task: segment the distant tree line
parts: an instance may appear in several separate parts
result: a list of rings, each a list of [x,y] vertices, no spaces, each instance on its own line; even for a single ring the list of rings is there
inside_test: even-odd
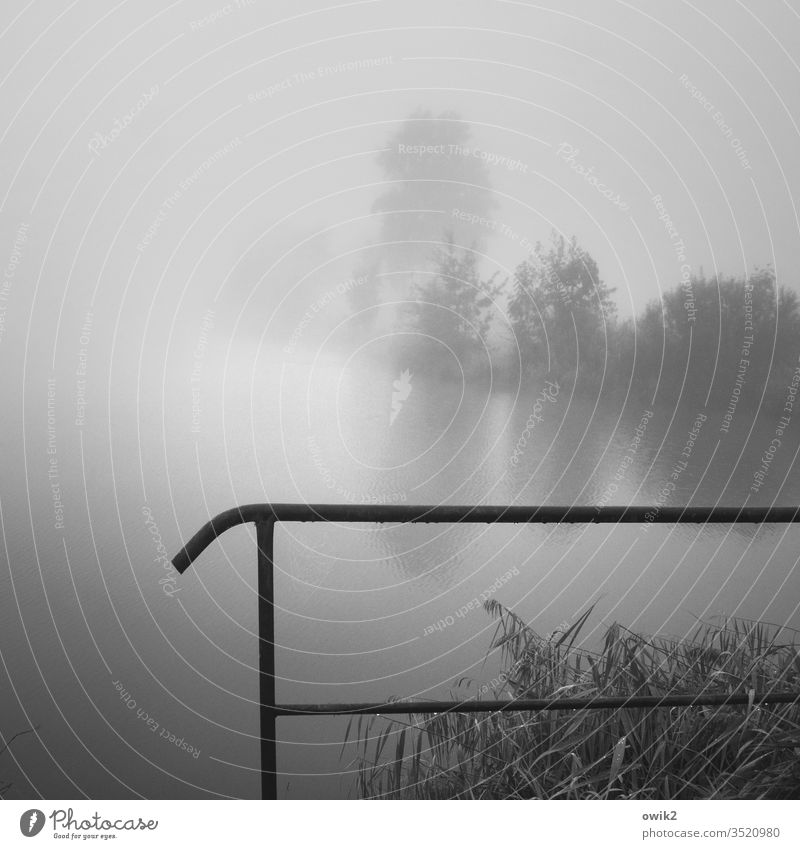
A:
[[[473,157],[414,154],[407,151],[469,149],[469,127],[455,115],[418,112],[402,125],[379,158],[388,185],[373,207],[381,222],[379,235],[361,270],[374,284],[358,288],[351,305],[376,329],[381,305],[389,316],[388,329],[395,340],[393,357],[401,367],[476,381],[490,374],[493,384],[555,379],[584,393],[641,398],[644,403],[688,403],[723,407],[734,399],[738,405],[778,406],[796,372],[800,350],[800,306],[796,292],[778,285],[773,268],[759,269],[746,277],[705,277],[702,273],[675,285],[633,318],[619,319],[612,289],[601,278],[595,259],[575,241],[554,232],[546,245],[538,244],[505,280],[480,274],[486,236],[448,212],[468,208],[489,220],[495,205],[485,164]]]
[[[757,406],[781,406],[786,387],[791,384],[800,352],[800,305],[795,291],[778,285],[773,269],[765,268],[743,278],[695,276],[689,284],[670,289],[660,301],[649,304],[640,316],[622,323],[617,330],[620,362],[635,364],[634,383],[641,391],[646,388],[668,403],[680,399],[722,407],[734,400],[739,403]]]
[[[633,318],[619,320],[611,288],[601,279],[596,262],[576,241],[554,234],[548,246],[538,245],[534,254],[520,263],[509,281],[481,280],[475,267],[474,252],[449,245],[437,258],[439,273],[426,291],[430,299],[447,306],[448,321],[429,328],[456,350],[474,354],[463,361],[486,369],[489,360],[476,358],[477,350],[493,347],[493,380],[555,379],[584,393],[634,396],[646,403],[676,404],[680,401],[700,406],[723,407],[731,402],[752,407],[782,407],[789,387],[798,385],[800,346],[800,300],[794,290],[778,285],[772,268],[759,269],[745,278],[696,276],[675,286]],[[504,338],[491,332],[500,326],[509,329]]]

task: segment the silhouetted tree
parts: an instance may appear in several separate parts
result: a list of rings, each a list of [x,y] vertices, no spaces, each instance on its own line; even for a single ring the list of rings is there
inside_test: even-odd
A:
[[[643,394],[654,394],[665,403],[684,401],[715,406],[727,405],[735,385],[737,392],[737,404],[759,405],[774,406],[791,378],[800,352],[800,305],[796,292],[778,286],[773,269],[757,269],[748,279],[694,277],[685,285],[670,290],[657,302],[648,305],[636,322],[635,344],[627,339],[625,357],[636,358],[636,385]]]
[[[601,280],[596,262],[589,253],[578,245],[575,237],[569,241],[554,233],[548,248],[538,244],[532,256],[517,267],[508,310],[525,369],[546,370],[562,379],[572,376],[594,380],[602,373],[615,323],[616,307],[612,298],[613,291]]]
[[[432,258],[435,270],[417,286],[417,304],[410,327],[425,338],[420,340],[420,353],[427,361],[428,368],[436,368],[437,364],[448,373],[463,369],[466,374],[474,374],[489,367],[491,356],[489,333],[492,321],[493,299],[497,298],[501,287],[496,284],[497,273],[486,280],[482,278],[479,270],[478,255],[474,249],[467,249],[455,244],[453,233],[447,233],[443,247],[435,248]]]
[[[374,202],[372,211],[381,215],[375,244],[366,248],[363,262],[356,273],[368,277],[369,283],[351,291],[351,304],[355,312],[386,303],[411,302],[406,309],[390,306],[394,326],[406,328],[416,320],[413,302],[418,291],[432,284],[431,270],[436,269],[438,246],[450,232],[453,244],[481,246],[489,229],[466,220],[458,212],[487,219],[495,205],[485,162],[469,155],[471,139],[470,126],[451,111],[437,115],[419,110],[402,124],[377,158],[387,187]],[[377,321],[377,310],[372,309],[366,315]]]

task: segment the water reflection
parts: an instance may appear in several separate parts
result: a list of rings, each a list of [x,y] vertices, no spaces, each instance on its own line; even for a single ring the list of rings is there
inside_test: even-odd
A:
[[[190,535],[207,517],[235,504],[262,501],[388,503],[599,504],[614,483],[613,503],[734,505],[743,503],[774,425],[758,419],[737,432],[719,434],[719,414],[709,410],[685,465],[674,479],[698,410],[655,410],[634,452],[630,448],[645,410],[576,397],[564,390],[542,408],[533,428],[528,423],[543,386],[480,388],[416,373],[392,424],[393,397],[400,372],[364,358],[281,364],[279,351],[241,349],[226,367],[204,373],[206,396],[223,400],[204,414],[202,432],[187,440],[192,400],[179,392],[168,416],[143,414],[139,435],[127,428],[84,430],[85,468],[98,470],[85,504],[92,528],[76,520],[65,531],[70,564],[57,544],[40,543],[41,576],[29,546],[11,550],[19,601],[49,621],[40,586],[45,585],[61,637],[72,658],[87,658],[72,671],[50,650],[46,633],[28,635],[65,714],[87,716],[75,674],[125,738],[135,738],[140,727],[116,708],[83,619],[105,629],[114,672],[164,726],[182,726],[221,761],[253,765],[257,719],[255,542],[251,527],[221,537],[180,581],[180,594],[171,599],[162,594],[152,538],[141,517],[140,491],[166,539]],[[736,615],[799,626],[800,581],[795,567],[798,530],[784,526],[438,525],[401,526],[286,524],[275,536],[279,699],[310,702],[447,694],[461,675],[484,681],[497,672],[497,657],[484,658],[495,626],[475,599],[494,597],[545,633],[598,602],[586,636],[591,641],[614,619],[643,631],[685,635],[701,617]],[[297,796],[316,793],[301,773],[338,771],[342,726],[333,721],[289,723],[295,742],[279,755]],[[251,774],[204,759],[188,768],[177,752],[157,755],[175,775],[170,793],[193,795],[182,779],[236,795],[256,793]],[[799,443],[787,432],[782,449],[786,461],[748,503],[800,503],[800,479],[787,473]],[[149,460],[143,468],[127,460],[136,454],[137,438]],[[81,474],[65,456],[63,472],[80,486]],[[348,788],[334,778],[324,792],[344,795]],[[115,479],[104,471],[113,451]],[[84,609],[74,604],[73,577]],[[299,744],[328,739],[330,746]]]

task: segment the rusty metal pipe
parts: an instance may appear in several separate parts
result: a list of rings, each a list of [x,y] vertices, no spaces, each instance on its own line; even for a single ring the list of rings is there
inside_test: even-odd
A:
[[[665,696],[632,696],[554,699],[533,699],[449,701],[394,701],[386,703],[298,704],[277,705],[274,712],[280,716],[306,716],[359,714],[380,715],[419,714],[512,712],[636,708],[644,709],[678,707],[744,705],[750,703],[750,695],[740,694],[704,694]],[[800,692],[786,693],[757,693],[751,698],[754,704],[789,704],[800,701]]]
[[[171,561],[180,574],[221,534],[237,525],[253,522],[257,528],[259,603],[259,652],[262,798],[277,799],[277,763],[276,720],[278,716],[301,716],[362,714],[461,713],[669,707],[758,703],[793,703],[800,700],[799,693],[765,693],[750,695],[701,694],[676,696],[632,696],[564,699],[526,699],[495,701],[430,701],[307,705],[276,705],[274,642],[274,527],[276,522],[421,523],[631,523],[651,522],[665,524],[795,523],[800,521],[800,507],[742,508],[714,507],[558,506],[464,506],[252,504],[236,507],[219,514],[204,525]]]
[[[498,506],[305,504],[265,503],[239,506],[223,512],[207,522],[171,561],[177,571],[182,574],[200,554],[221,534],[237,525],[274,519],[279,522],[405,523],[641,523],[649,521],[662,524],[800,523],[800,507],[667,507],[631,506]]]

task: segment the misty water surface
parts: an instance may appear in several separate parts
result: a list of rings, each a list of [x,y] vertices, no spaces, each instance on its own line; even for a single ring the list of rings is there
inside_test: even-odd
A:
[[[800,502],[800,483],[787,473],[799,446],[788,438],[757,499],[747,493],[774,432],[774,414],[738,416],[729,434],[720,433],[722,411],[651,409],[637,401],[600,404],[534,380],[516,387],[477,387],[416,372],[392,423],[392,394],[401,369],[374,356],[289,358],[273,347],[235,348],[205,364],[200,403],[166,372],[163,395],[141,396],[139,409],[109,393],[113,431],[85,427],[61,451],[70,481],[91,475],[81,500],[73,488],[65,544],[14,550],[16,599],[29,610],[44,609],[41,629],[27,630],[12,655],[20,665],[31,661],[25,640],[30,640],[59,710],[42,694],[41,731],[52,751],[86,759],[78,791],[95,795],[258,795],[255,544],[252,526],[231,530],[179,579],[158,560],[154,524],[170,554],[211,515],[241,502],[272,501],[398,503],[639,504],[791,504]],[[289,524],[278,527],[276,541],[278,701],[313,702],[446,695],[464,675],[475,680],[471,693],[500,671],[496,657],[484,658],[495,626],[483,610],[456,613],[475,598],[496,597],[544,634],[596,602],[588,642],[614,619],[645,632],[683,635],[701,618],[733,614],[797,626],[796,531],[784,527],[554,526],[338,526]],[[350,749],[339,759],[345,720],[280,720],[282,795],[347,795]],[[66,788],[64,776],[37,753],[31,769],[41,787]],[[75,747],[65,723],[81,732],[90,729],[96,747]],[[197,757],[158,738],[163,728],[201,753]],[[44,491],[31,507],[44,518],[51,509]],[[102,654],[92,635],[106,628]],[[119,692],[138,704],[129,710]]]

